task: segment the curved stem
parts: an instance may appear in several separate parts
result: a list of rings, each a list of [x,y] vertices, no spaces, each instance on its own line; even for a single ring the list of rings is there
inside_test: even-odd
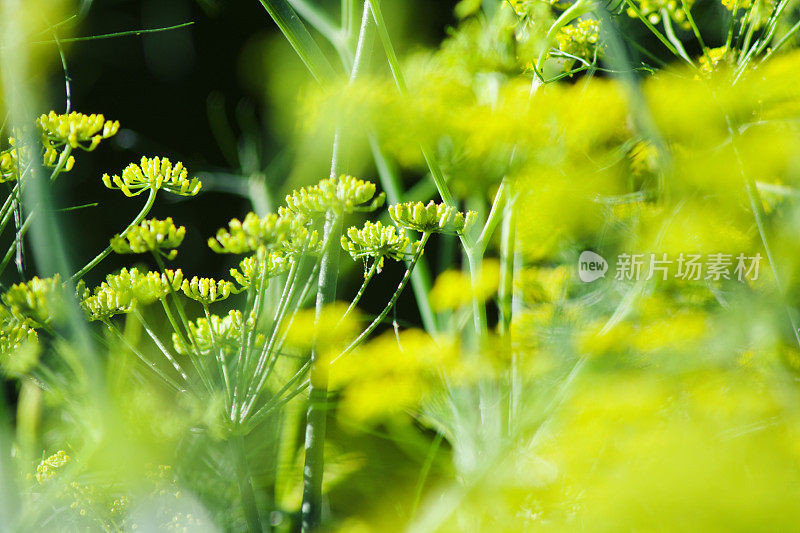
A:
[[[591,2],[579,0],[561,14],[551,26],[548,31],[545,38],[545,45],[537,60],[535,67],[535,72],[540,76],[546,59],[559,31],[573,20],[587,13],[592,10],[592,6]],[[544,81],[542,77],[541,81]]]
[[[126,234],[130,229],[138,225],[147,215],[153,207],[156,197],[158,189],[151,187],[147,201],[142,209],[134,219],[125,229],[121,234],[122,235]],[[85,266],[75,274],[72,277],[70,281],[74,283],[80,279],[112,252],[112,248],[110,244]]]

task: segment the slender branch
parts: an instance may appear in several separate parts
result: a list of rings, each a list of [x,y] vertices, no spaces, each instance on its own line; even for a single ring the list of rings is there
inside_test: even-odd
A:
[[[146,202],[143,208],[129,225],[125,229],[121,234],[124,235],[130,230],[141,222],[147,216],[154,205],[158,189],[154,187],[151,188]],[[91,270],[113,251],[110,244],[85,266],[70,278],[70,282],[76,282]]]
[[[366,274],[363,282],[359,290],[340,320],[340,324],[357,305],[365,292],[367,287],[377,270],[380,258],[374,258],[373,262],[369,270]]]
[[[419,249],[409,264],[403,277],[397,288],[389,301],[382,311],[364,331],[342,352],[331,361],[332,363],[344,356],[348,354],[366,339],[386,317],[394,306],[403,290],[409,281],[411,273],[419,260],[422,256],[425,246],[430,237],[430,233],[423,233],[420,241],[420,245]]]

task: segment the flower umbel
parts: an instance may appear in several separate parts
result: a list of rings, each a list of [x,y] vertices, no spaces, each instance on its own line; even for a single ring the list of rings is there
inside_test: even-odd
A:
[[[392,219],[398,226],[423,233],[463,233],[475,222],[477,214],[471,210],[464,213],[456,211],[455,207],[431,201],[426,205],[421,202],[411,202],[394,205],[389,207],[389,213]]]
[[[286,197],[285,201],[289,210],[303,215],[309,218],[321,215],[330,210],[336,213],[371,212],[383,205],[385,201],[385,193],[381,193],[375,196],[376,188],[374,183],[349,176],[343,175],[338,178],[334,177],[322,180],[318,184],[296,190]]]
[[[262,258],[257,254],[246,258],[239,262],[239,268],[230,268],[230,274],[244,290],[254,284],[258,285],[262,273],[268,278],[276,276],[286,271],[289,265],[289,260],[283,255],[278,252],[271,252]]]
[[[141,272],[136,267],[129,269],[124,268],[118,273],[108,275],[103,283],[94,289],[93,293],[83,295],[80,303],[90,320],[105,320],[115,315],[128,313],[134,310],[137,305],[147,305],[159,299],[166,297],[169,293],[180,289],[183,278],[182,270],[173,270],[167,269],[164,274],[157,272]]]
[[[200,191],[202,184],[198,178],[188,178],[188,171],[184,168],[182,163],[178,162],[173,166],[169,159],[156,157],[152,158],[142,157],[140,164],[132,163],[125,168],[121,176],[115,175],[111,176],[107,174],[103,175],[102,180],[105,186],[111,189],[119,189],[128,197],[136,196],[147,190],[160,189],[183,196],[194,196]]]
[[[153,219],[145,220],[138,226],[131,228],[123,235],[116,234],[111,240],[111,246],[115,253],[123,254],[157,252],[169,259],[173,259],[177,254],[176,248],[181,244],[185,236],[186,230],[184,226],[176,227],[171,217],[164,220]],[[163,250],[170,250],[168,253]]]
[[[49,325],[61,316],[61,277],[57,274],[49,278],[41,278],[35,277],[27,282],[15,284],[2,296],[3,303],[8,306],[11,312],[17,319],[34,327]]]
[[[49,114],[40,116],[36,122],[46,147],[55,148],[64,145],[68,145],[73,148],[80,148],[87,151],[93,151],[101,141],[115,135],[119,129],[120,125],[118,121],[107,121],[102,114],[96,114],[86,115],[75,111],[68,114],[58,114],[53,110]]]
[[[229,221],[228,229],[219,229],[216,236],[208,240],[209,247],[216,253],[224,253],[241,254],[255,251],[260,247],[271,249],[280,246],[290,235],[296,227],[296,222],[290,217],[281,216],[274,214],[270,214],[262,218],[250,211],[245,217],[243,222],[236,219]]]
[[[190,280],[184,280],[181,288],[185,295],[190,298],[199,302],[204,305],[209,305],[215,302],[223,300],[229,297],[231,293],[236,293],[235,287],[230,281],[222,280],[215,280],[211,278],[200,278],[195,276]]]
[[[362,229],[352,227],[347,230],[346,235],[341,237],[341,244],[344,250],[348,252],[353,259],[361,259],[365,260],[370,257],[377,261],[377,268],[379,272],[382,268],[386,257],[399,261],[409,259],[417,250],[418,242],[413,244],[402,229],[398,231],[395,226],[385,226],[380,222],[374,223],[367,221]]]

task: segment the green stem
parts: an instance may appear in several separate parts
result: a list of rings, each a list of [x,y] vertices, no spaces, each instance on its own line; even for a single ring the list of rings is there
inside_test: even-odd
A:
[[[732,133],[732,144],[741,176],[744,178],[751,209],[756,223],[757,229],[769,263],[772,269],[776,287],[778,291],[788,317],[796,342],[800,347],[800,330],[792,308],[787,300],[785,288],[778,271],[778,266],[767,236],[766,221],[766,215],[763,208],[762,200],[754,179],[745,171],[742,158],[738,148],[738,140],[740,133],[737,127],[729,121],[729,128]]]
[[[512,315],[513,285],[516,230],[516,211],[510,191],[507,191],[508,198],[505,204],[503,222],[501,233],[501,248],[500,252],[501,276],[498,291],[498,308],[499,313],[498,326],[501,335],[507,334],[510,330]]]
[[[256,395],[265,382],[259,378],[268,362],[281,328],[282,323],[290,303],[293,298],[297,280],[297,272],[300,268],[293,265],[293,270],[287,278],[287,281],[273,321],[271,334],[269,340],[265,344],[260,353],[257,361],[255,369],[252,374],[254,379],[249,383],[246,392],[247,404],[246,402],[240,416],[244,417],[249,410],[249,406],[252,398]]]
[[[507,202],[509,185],[508,179],[504,178],[501,182],[500,186],[497,191],[487,220],[476,243],[475,248],[481,252],[484,253],[488,245],[489,240],[494,233],[501,219],[504,215],[504,208]]]
[[[669,40],[657,29],[641,11],[637,5],[631,0],[624,0],[628,6],[645,26],[653,33],[664,46],[678,58],[684,59],[679,52]],[[689,62],[690,65],[694,66],[693,63]]]
[[[443,439],[444,435],[441,433],[437,433],[430,447],[421,471],[416,487],[410,515],[412,519],[416,514],[427,479]]]
[[[556,39],[558,32],[565,26],[575,19],[591,11],[593,7],[591,2],[579,0],[562,13],[551,26],[546,34],[544,47],[537,59],[535,67],[535,73],[539,76],[541,81],[545,81],[542,75],[543,66]]]
[[[23,224],[18,231],[18,237],[13,240],[9,248],[0,265],[0,276],[4,272],[9,263],[14,256],[14,253],[28,229],[33,219],[35,212],[34,208],[28,215]]]
[[[130,224],[123,231],[120,235],[124,235],[130,230],[141,222],[147,216],[154,205],[158,189],[151,187],[148,198],[143,208]],[[110,244],[85,266],[75,274],[70,278],[71,283],[75,283],[91,270],[113,251]]]
[[[700,31],[691,13],[690,7],[685,0],[681,0],[681,5],[696,39],[700,45],[707,62],[711,66],[712,61],[709,55],[707,47]]]
[[[736,12],[738,11],[739,5],[741,0],[735,0],[731,12],[731,16],[728,28],[725,45],[725,53],[726,55],[730,52],[733,40],[735,27],[736,17]]]
[[[248,465],[244,437],[239,436],[233,440],[236,448],[237,462],[237,479],[240,493],[241,501],[248,532],[255,533],[259,533],[263,531],[253,486],[251,472]]]
[[[315,346],[311,354],[311,381],[305,439],[305,465],[303,473],[303,501],[301,509],[302,531],[306,533],[317,529],[321,526],[322,494],[322,484],[324,468],[324,446],[326,429],[327,407],[328,361],[320,361],[320,355]],[[317,321],[324,307],[334,300],[338,275],[338,260],[339,252],[338,237],[341,233],[342,220],[339,215],[329,212],[326,221],[323,240],[327,243],[321,263],[316,304]]]
[[[762,62],[766,62],[775,52],[785,44],[787,40],[791,38],[794,34],[800,30],[800,22],[798,22],[777,42],[775,46],[771,48],[763,58]]]
[[[317,81],[322,84],[334,78],[335,74],[329,62],[308,31],[286,0],[260,0],[261,4],[276,23],[283,34]]]
[[[681,58],[689,64],[695,67],[694,63],[688,55],[680,40],[675,34],[671,18],[668,11],[665,9],[661,9],[661,16],[667,37],[673,45]]]
[[[469,264],[470,276],[472,288],[472,294],[473,320],[476,333],[480,342],[486,338],[487,330],[487,323],[486,310],[484,305],[478,298],[475,289],[479,284],[482,266],[481,265],[483,256],[483,252],[475,248],[467,251],[467,257]]]

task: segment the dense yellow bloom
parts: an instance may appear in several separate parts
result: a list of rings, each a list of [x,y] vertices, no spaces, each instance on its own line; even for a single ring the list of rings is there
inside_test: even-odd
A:
[[[232,310],[222,318],[216,315],[210,315],[211,323],[205,318],[199,318],[195,321],[189,321],[188,326],[190,337],[201,352],[206,353],[215,347],[230,351],[236,351],[242,341],[243,328],[245,325],[241,311]],[[178,353],[183,354],[188,353],[177,333],[173,333],[172,338],[174,347]],[[253,328],[255,324],[255,316],[253,312],[245,323],[248,328]],[[260,333],[255,340],[256,345],[264,344],[265,338]]]
[[[666,10],[671,19],[684,28],[689,28],[689,23],[685,12],[680,1],[676,0],[632,0],[637,4],[640,11],[654,26],[662,20],[662,10]],[[633,8],[627,7],[627,14],[633,18],[637,18],[637,14]],[[694,0],[687,0],[686,5],[690,10],[694,2]]]
[[[603,50],[599,44],[600,38],[600,25],[598,21],[593,19],[582,19],[575,23],[563,27],[556,36],[556,40],[559,50],[568,54],[590,61]]]

